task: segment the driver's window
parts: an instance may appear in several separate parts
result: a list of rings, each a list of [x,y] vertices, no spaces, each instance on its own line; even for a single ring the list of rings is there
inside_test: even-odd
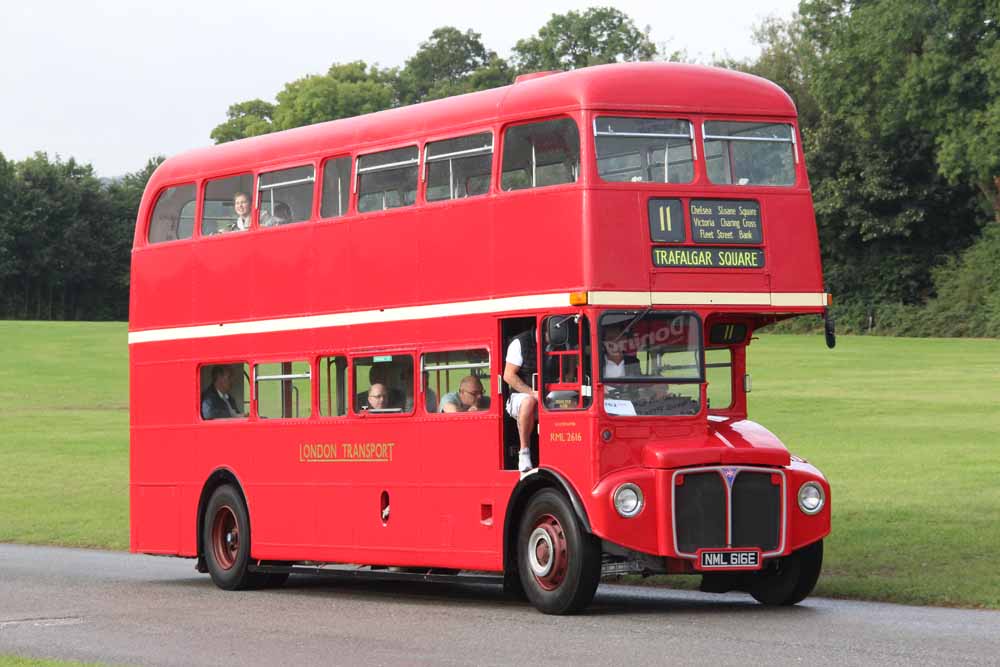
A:
[[[724,410],[731,407],[733,402],[732,381],[732,353],[730,348],[705,349],[705,376],[708,384],[707,393],[709,408],[713,410]]]
[[[577,315],[560,315],[547,318],[543,321],[544,340],[542,378],[543,382],[543,404],[550,410],[584,409],[590,406],[592,377],[590,358],[590,334],[589,323],[586,317]]]

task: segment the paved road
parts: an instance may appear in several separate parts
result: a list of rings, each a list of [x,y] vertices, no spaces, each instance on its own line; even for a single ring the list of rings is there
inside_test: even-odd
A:
[[[229,593],[215,589],[207,576],[193,572],[193,561],[103,552],[0,544],[0,653],[123,664],[190,665],[302,665],[306,664],[423,665],[559,664],[563,665],[738,664],[788,663],[852,665],[890,664],[997,664],[1000,659],[1000,613],[811,599],[794,608],[768,610],[740,594],[720,596],[603,584],[588,614],[572,617],[543,616],[524,603],[505,600],[495,587],[447,584],[334,581],[295,576],[281,590]]]

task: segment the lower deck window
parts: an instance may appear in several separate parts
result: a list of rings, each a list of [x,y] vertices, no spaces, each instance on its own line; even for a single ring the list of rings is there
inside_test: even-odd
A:
[[[237,362],[202,365],[199,369],[199,410],[202,420],[233,419],[247,418],[250,399],[248,367],[247,363]]]
[[[428,412],[453,413],[474,412],[488,410],[491,405],[491,388],[488,350],[461,350],[455,351],[430,353],[422,355],[421,364],[425,405]]]
[[[396,354],[353,358],[354,374],[355,412],[359,414],[396,414],[413,412],[413,358],[409,355]]]
[[[263,419],[280,418],[305,418],[311,415],[311,371],[309,363],[304,361],[265,363],[255,366],[254,377],[256,385],[255,397],[258,417]]]

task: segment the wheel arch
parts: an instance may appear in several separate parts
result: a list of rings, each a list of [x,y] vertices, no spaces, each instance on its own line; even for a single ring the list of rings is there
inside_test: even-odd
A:
[[[522,513],[531,497],[537,492],[546,488],[551,488],[561,492],[567,497],[584,532],[593,534],[586,510],[578,494],[569,482],[557,472],[543,468],[522,478],[512,492],[505,514],[503,543],[504,563],[505,571],[512,567],[516,567],[517,557],[517,533],[519,521],[517,519]]]
[[[223,467],[217,469],[210,474],[203,485],[197,508],[196,525],[197,562],[196,567],[198,572],[207,573],[208,569],[205,561],[203,540],[204,518],[205,509],[213,493],[220,487],[228,484],[233,486],[242,498],[247,509],[248,520],[250,515],[249,504],[241,482],[231,469]]]

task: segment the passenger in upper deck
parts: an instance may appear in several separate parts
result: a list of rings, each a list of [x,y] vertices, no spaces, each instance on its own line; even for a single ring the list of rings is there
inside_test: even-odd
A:
[[[288,204],[281,202],[277,202],[273,208],[273,213],[265,210],[261,212],[261,216],[260,225],[264,227],[277,226],[283,225],[292,221],[292,211]]]
[[[234,209],[237,217],[231,227],[231,231],[244,231],[249,229],[251,217],[250,213],[251,209],[249,196],[245,193],[241,192],[236,192],[233,199]]]
[[[522,473],[530,471],[533,467],[530,449],[531,433],[537,422],[537,393],[531,387],[532,375],[537,372],[537,346],[535,342],[535,330],[533,328],[514,337],[507,349],[503,378],[512,391],[506,405],[506,412],[517,421],[520,446],[518,457],[518,468]]]

